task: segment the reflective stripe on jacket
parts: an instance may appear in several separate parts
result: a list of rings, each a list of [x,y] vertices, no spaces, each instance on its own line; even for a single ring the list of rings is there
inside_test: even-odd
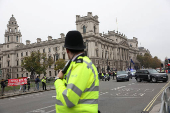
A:
[[[57,79],[54,84],[56,89],[56,113],[98,113],[98,108],[99,88],[99,84],[98,73],[96,68],[89,58],[87,56],[81,57],[83,56],[80,56],[76,59],[82,59],[82,61],[81,63],[73,61],[71,63],[69,68],[64,76],[65,79],[61,80],[62,79]]]

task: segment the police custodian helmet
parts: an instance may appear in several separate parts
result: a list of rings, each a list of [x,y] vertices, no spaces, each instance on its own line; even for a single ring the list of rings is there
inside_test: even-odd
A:
[[[83,39],[81,33],[78,31],[69,31],[66,36],[65,40],[65,44],[64,47],[68,49],[77,50],[83,50],[87,47],[83,44]]]

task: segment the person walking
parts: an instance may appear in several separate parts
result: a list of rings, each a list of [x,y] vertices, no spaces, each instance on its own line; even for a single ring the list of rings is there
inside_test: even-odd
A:
[[[99,88],[99,82],[97,69],[90,59],[84,54],[84,51],[85,47],[83,43],[83,39],[81,33],[78,31],[69,31],[66,36],[65,41],[65,45],[63,46],[67,49],[66,50],[69,60],[66,64],[62,71],[60,71],[56,78],[56,80],[54,83],[56,91],[56,102],[55,106],[56,110],[56,113],[98,113],[98,108]]]
[[[42,80],[41,79],[43,90],[46,90],[46,78],[44,76]]]
[[[36,90],[39,90],[39,84],[40,80],[38,75],[36,79],[35,78]]]
[[[5,95],[4,94],[5,87],[6,87],[4,79],[2,79],[1,82],[1,96]]]
[[[28,90],[29,92],[30,86],[30,82],[29,78],[27,78],[27,82]]]

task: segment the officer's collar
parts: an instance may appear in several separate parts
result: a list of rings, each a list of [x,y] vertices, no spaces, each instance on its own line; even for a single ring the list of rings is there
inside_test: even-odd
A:
[[[74,61],[80,56],[85,56],[85,54],[83,53],[81,53],[77,55],[71,60]]]

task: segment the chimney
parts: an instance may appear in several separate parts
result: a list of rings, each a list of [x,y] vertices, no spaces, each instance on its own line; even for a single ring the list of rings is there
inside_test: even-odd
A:
[[[52,37],[50,36],[48,36],[48,41],[51,41],[52,39]]]
[[[65,34],[63,33],[60,34],[62,39],[63,38],[65,37]]]
[[[37,38],[37,43],[40,43],[41,42],[41,38]]]
[[[30,40],[26,40],[26,45],[29,45],[30,44]]]
[[[92,17],[92,12],[88,12],[87,16],[90,17]]]

